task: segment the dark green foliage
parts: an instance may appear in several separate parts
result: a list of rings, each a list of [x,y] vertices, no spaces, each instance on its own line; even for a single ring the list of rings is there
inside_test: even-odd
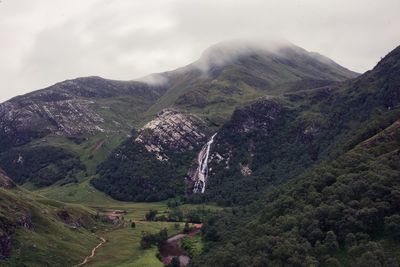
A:
[[[173,257],[171,261],[168,265],[165,266],[169,267],[179,267],[181,266],[180,263],[179,257]]]
[[[384,218],[385,227],[387,232],[390,233],[391,237],[397,240],[400,240],[400,215],[398,214],[397,214],[387,217]]]
[[[188,222],[186,222],[184,227],[183,231],[185,234],[189,233],[191,229]]]
[[[267,188],[278,185],[297,176],[322,162],[332,160],[352,149],[361,142],[378,133],[390,125],[400,117],[398,90],[400,86],[400,79],[391,72],[400,72],[398,63],[390,67],[381,62],[374,70],[354,80],[332,86],[286,94],[280,97],[263,99],[243,108],[237,109],[229,122],[224,125],[217,135],[213,150],[223,156],[225,160],[211,162],[210,166],[213,170],[205,195],[201,199],[197,196],[188,199],[193,202],[204,201],[212,201],[224,205],[248,204],[257,199],[262,192]],[[244,176],[240,171],[241,165],[247,165],[252,171],[251,176]],[[382,62],[391,61],[392,53]],[[328,176],[324,178],[326,183],[332,182]],[[378,76],[381,71],[386,78]],[[389,100],[388,95],[395,96]],[[365,210],[365,213],[374,212]],[[229,162],[227,167],[227,158]]]
[[[195,245],[191,237],[186,237],[182,239],[180,243],[180,246],[192,259],[194,255],[195,257],[196,250]]]
[[[147,213],[146,213],[145,217],[147,221],[154,221],[156,218],[156,216],[158,212],[157,210],[151,210]]]
[[[277,190],[273,190],[251,205],[231,213],[221,215],[209,220],[204,228],[204,237],[207,241],[208,251],[194,266],[199,266],[216,261],[215,266],[227,266],[232,259],[227,256],[226,261],[221,260],[218,247],[226,247],[232,242],[236,245],[229,254],[247,256],[263,254],[245,265],[238,259],[238,266],[258,266],[278,264],[286,264],[300,266],[307,266],[306,261],[311,260],[327,266],[337,266],[335,258],[341,247],[352,261],[351,266],[364,266],[369,260],[373,266],[384,266],[393,261],[392,255],[387,255],[379,243],[371,241],[382,235],[398,236],[399,210],[398,202],[400,186],[399,174],[400,170],[399,160],[400,134],[399,122],[378,135],[329,164],[323,163],[311,172],[305,174]]]
[[[203,238],[206,244],[203,254],[193,259],[192,266],[383,266],[399,266],[396,257],[400,244],[398,239],[400,216],[400,125],[398,107],[400,103],[399,91],[400,85],[400,47],[383,59],[375,69],[356,80],[344,84],[334,90],[320,90],[289,95],[285,107],[286,113],[274,121],[267,121],[268,131],[247,131],[246,135],[238,135],[231,129],[231,137],[221,144],[239,151],[231,156],[232,168],[225,171],[226,176],[216,176],[214,197],[223,194],[223,200],[229,203],[258,192],[258,196],[250,200],[251,204],[216,215],[208,220],[203,228]],[[301,127],[301,119],[306,111],[320,114],[320,120],[313,116],[312,121],[318,121],[319,134],[302,140],[296,132],[296,127]],[[239,175],[238,163],[251,164],[253,175],[245,177]],[[260,149],[266,154],[261,159],[248,157],[248,145],[253,143],[255,153]],[[271,185],[267,190],[256,189],[255,179],[263,179]],[[248,110],[239,115],[249,115],[257,121],[258,115]],[[316,152],[304,157],[310,150],[310,144],[318,145]],[[288,174],[292,175],[290,182],[280,184],[275,181],[288,179]],[[258,133],[273,133],[262,138],[257,138]],[[386,248],[388,239],[392,239],[391,249]],[[279,123],[284,118],[286,127],[280,128]],[[240,195],[235,188],[247,191]],[[292,171],[305,166],[297,173]],[[230,135],[228,130],[222,138]],[[280,162],[274,162],[277,156]],[[227,187],[230,182],[233,187]]]
[[[160,233],[152,234],[146,233],[142,233],[142,238],[140,244],[140,245],[142,249],[146,249],[150,248],[154,245],[159,246],[159,247],[164,244],[167,240],[168,238],[168,234],[167,229],[164,229],[159,232]]]
[[[174,198],[167,201],[167,206],[170,208],[174,208],[179,206],[183,204],[183,203],[180,198]]]
[[[48,186],[62,179],[66,179],[64,183],[70,183],[76,181],[75,175],[79,172],[85,170],[85,166],[80,161],[78,156],[68,151],[59,148],[47,146],[41,146],[37,147],[23,148],[10,150],[6,153],[3,153],[0,158],[0,164],[12,179],[19,184],[29,182],[38,187]]]
[[[178,195],[183,195],[185,190],[184,179],[187,169],[191,162],[194,156],[194,152],[184,153],[176,153],[172,152],[167,155],[171,155],[169,161],[159,161],[153,153],[149,153],[141,144],[136,144],[133,138],[127,140],[118,148],[113,152],[109,158],[98,167],[98,177],[90,182],[98,189],[119,200],[132,201],[159,201],[174,197]]]

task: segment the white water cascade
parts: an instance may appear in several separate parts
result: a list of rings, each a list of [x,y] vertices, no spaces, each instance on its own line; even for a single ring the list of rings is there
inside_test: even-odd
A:
[[[203,147],[198,155],[197,162],[198,160],[198,166],[195,175],[194,174],[195,179],[195,183],[193,191],[195,193],[204,193],[205,191],[207,178],[208,176],[208,161],[210,153],[210,148],[212,144],[217,133],[215,133],[210,139]]]

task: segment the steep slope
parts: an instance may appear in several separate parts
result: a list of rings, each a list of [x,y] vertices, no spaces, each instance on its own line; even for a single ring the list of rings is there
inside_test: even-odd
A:
[[[146,80],[161,84],[167,85],[168,90],[149,111],[149,113],[156,112],[161,108],[173,106],[188,110],[208,120],[210,124],[221,124],[229,118],[235,107],[254,99],[255,97],[267,94],[279,94],[291,89],[293,84],[300,86],[304,83],[311,85],[308,89],[317,87],[334,82],[356,77],[358,74],[348,70],[329,59],[316,53],[311,53],[284,40],[271,40],[264,42],[256,42],[240,40],[222,42],[211,47],[204,52],[199,60],[183,68],[173,71],[149,76]]]
[[[2,170],[0,172],[0,266],[71,266],[78,263],[98,241],[91,231],[96,224],[93,212],[87,209],[77,205],[68,205],[50,200],[30,193],[15,186]]]
[[[279,98],[261,100],[243,109],[236,111],[231,120],[217,135],[214,148],[215,159],[211,165],[216,174],[209,177],[209,199],[218,200],[227,204],[252,202],[250,204],[210,219],[204,228],[204,238],[207,242],[205,253],[193,261],[192,266],[295,266],[398,266],[400,261],[399,218],[398,194],[400,186],[399,180],[400,116],[398,92],[400,88],[400,46],[390,53],[372,70],[353,81],[349,81],[334,88],[327,88],[290,94]],[[221,169],[225,174],[217,174]]]
[[[250,105],[235,111],[230,121],[222,127],[217,136],[212,150],[210,167],[212,171],[209,178],[209,188],[205,195],[207,199],[227,204],[251,202],[257,196],[256,192],[260,192],[267,187],[292,178],[321,161],[332,159],[351,149],[362,141],[378,132],[398,119],[400,113],[399,106],[398,89],[400,84],[398,76],[393,73],[400,73],[398,63],[397,48],[384,59],[371,71],[352,81],[332,86],[286,94],[275,98],[270,97],[259,100]],[[387,61],[396,63],[388,66]],[[385,71],[381,71],[382,66],[386,66]]]
[[[89,77],[65,81],[54,85],[48,88],[15,98],[0,105],[0,146],[3,150],[8,147],[25,144],[34,139],[45,137],[50,134],[64,136],[73,136],[91,135],[102,132],[116,133],[120,131],[126,131],[133,127],[134,118],[138,119],[139,115],[143,111],[162,94],[162,89],[151,87],[145,84],[136,82],[125,82],[108,80],[97,77]],[[123,106],[129,106],[130,110],[123,110]]]
[[[186,114],[174,109],[163,109],[155,119],[149,122],[133,136],[129,138],[111,154],[109,158],[98,167],[98,177],[92,180],[92,184],[98,189],[119,200],[148,201],[158,201],[184,194],[185,188],[184,179],[186,171],[195,155],[206,140],[206,128],[204,122],[196,117]]]
[[[171,117],[158,115],[140,130],[135,142],[127,141],[107,160],[99,167],[99,177],[92,182],[98,189],[103,190],[115,197],[127,200],[140,200],[135,195],[139,194],[143,200],[142,192],[148,192],[148,187],[159,190],[161,196],[165,197],[164,191],[171,192],[171,186],[155,187],[155,180],[158,185],[162,179],[157,174],[153,174],[153,179],[148,178],[144,173],[153,171],[142,169],[148,167],[147,156],[141,159],[137,157],[128,159],[122,163],[117,158],[131,153],[135,146],[141,152],[143,147],[156,158],[167,161],[163,163],[155,163],[151,166],[170,165],[169,170],[177,171],[175,166],[180,166],[179,171],[163,175],[169,184],[181,185],[184,178],[183,169],[189,169],[190,165],[189,157],[195,158],[193,151],[198,152],[206,142],[205,136],[210,137],[231,115],[234,109],[259,97],[268,94],[275,94],[287,91],[295,91],[303,87],[314,86],[319,87],[337,83],[337,82],[358,75],[327,59],[286,42],[272,43],[267,46],[244,42],[229,42],[217,45],[208,49],[198,61],[186,67],[175,71],[150,76],[143,80],[157,84],[162,84],[168,88],[165,94],[148,110],[147,114],[150,118],[153,112],[158,112],[160,108],[173,106],[178,114],[183,114],[190,117],[194,115],[203,121],[201,131],[189,125],[178,127],[170,124]],[[193,148],[183,152],[178,146],[174,148],[175,152],[171,159],[162,153],[165,136],[170,136],[172,140],[167,139],[167,143],[175,144],[178,138]],[[194,133],[187,141],[188,134],[180,135],[180,131],[187,126],[187,131],[199,134],[198,139]],[[146,135],[146,142],[136,142]],[[140,166],[142,170],[131,167],[135,165]],[[111,174],[107,169],[118,170]],[[165,126],[157,128],[156,124]],[[175,188],[173,192],[179,192]],[[191,184],[190,180],[186,181]]]
[[[204,236],[207,241],[206,253],[196,259],[192,266],[272,266],[369,266],[398,266],[400,259],[399,225],[400,221],[398,200],[400,189],[399,176],[400,121],[396,121],[385,130],[366,140],[334,161],[320,165],[312,171],[302,175],[295,181],[270,191],[251,205],[244,209],[236,210],[235,214],[225,214],[210,220],[205,227]]]
[[[96,164],[125,137],[129,134],[134,125],[142,121],[142,114],[162,94],[164,89],[160,87],[152,87],[140,82],[127,82],[108,80],[97,77],[89,77],[65,81],[35,92],[22,96],[16,97],[0,105],[0,163],[14,180],[21,184],[28,182],[37,187],[48,186],[62,179],[69,181],[76,181],[77,174],[84,170],[91,171]]]

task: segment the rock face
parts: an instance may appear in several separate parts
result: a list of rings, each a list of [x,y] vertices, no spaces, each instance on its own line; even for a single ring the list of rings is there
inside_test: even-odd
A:
[[[244,158],[248,157],[251,161],[257,149],[253,141],[257,139],[267,139],[272,136],[284,119],[286,108],[276,99],[269,97],[265,97],[241,109],[237,109],[232,116],[231,120],[221,128],[219,132],[215,134],[203,148],[198,155],[197,161],[190,167],[186,178],[187,188],[187,194],[198,193],[205,193],[206,182],[209,178],[211,185],[214,183],[213,178],[216,172],[220,173],[232,169],[244,177],[250,176],[252,173],[251,164],[244,162],[242,157],[243,155],[241,146],[245,146],[246,155]],[[232,157],[237,159],[232,163]]]
[[[251,159],[257,149],[254,141],[258,139],[268,140],[269,137],[273,135],[277,128],[284,122],[287,110],[277,99],[266,97],[255,102],[241,109],[237,109],[234,113],[230,121],[221,129],[216,141],[219,148],[212,152],[211,161],[214,163],[225,169],[231,168],[231,159],[234,153],[236,153],[238,143],[241,145],[246,144],[246,151]],[[240,168],[240,173],[244,176],[249,176],[252,172],[251,168],[247,163],[239,162],[235,168]]]
[[[173,197],[180,193],[184,190],[186,173],[198,153],[207,141],[204,122],[191,114],[186,114],[175,109],[169,108],[163,110],[152,120],[130,138],[124,141],[112,154],[107,160],[100,164],[97,170],[98,177],[91,181],[96,188],[109,194],[116,199],[134,201],[158,201]]]
[[[2,131],[7,134],[13,134],[13,132],[26,132],[32,129],[32,125],[38,126],[42,126],[38,134],[41,135],[52,133],[58,135],[66,135],[70,136],[88,133],[90,134],[99,131],[104,131],[100,126],[105,120],[93,110],[93,101],[77,99],[64,100],[41,103],[32,102],[22,107],[18,107],[19,104],[7,102],[0,107],[1,115],[2,119],[1,124]]]
[[[229,131],[233,134],[245,134],[254,132],[258,132],[264,135],[268,135],[270,131],[279,120],[279,117],[283,115],[284,110],[283,105],[276,100],[270,97],[266,97],[263,99],[261,99],[253,104],[246,107],[242,109],[237,109],[234,113],[231,120],[227,125],[225,131],[227,132]]]
[[[137,82],[125,82],[108,80],[97,77],[88,77],[65,81],[32,93],[14,98],[0,105],[0,143],[1,147],[7,147],[24,144],[34,139],[40,138],[50,134],[66,136],[89,135],[96,133],[105,131],[112,132],[117,130],[117,126],[122,124],[122,121],[108,121],[104,113],[100,114],[101,109],[108,108],[108,113],[110,113],[108,104],[116,102],[122,102],[131,97],[135,99],[141,99],[143,103],[155,101],[163,89],[148,86],[148,85]],[[107,127],[107,123],[111,122],[113,127]],[[117,114],[121,117],[124,114]]]
[[[156,154],[157,159],[162,160],[169,160],[168,151],[181,152],[189,151],[203,144],[206,140],[206,136],[204,133],[204,123],[199,119],[191,115],[186,115],[175,109],[169,108],[159,112],[156,118],[145,125],[140,131],[138,135],[135,139],[135,143],[143,144],[147,151]]]

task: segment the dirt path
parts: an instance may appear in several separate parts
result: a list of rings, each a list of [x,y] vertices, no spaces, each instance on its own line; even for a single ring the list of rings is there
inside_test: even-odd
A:
[[[100,236],[101,241],[96,247],[92,249],[91,255],[87,256],[82,263],[79,264],[72,267],[76,267],[85,265],[89,260],[95,256],[96,252],[97,249],[101,247],[101,246],[107,242],[105,238],[101,237]]]
[[[91,152],[93,154],[97,152],[104,144],[106,140],[99,140],[92,149]]]

